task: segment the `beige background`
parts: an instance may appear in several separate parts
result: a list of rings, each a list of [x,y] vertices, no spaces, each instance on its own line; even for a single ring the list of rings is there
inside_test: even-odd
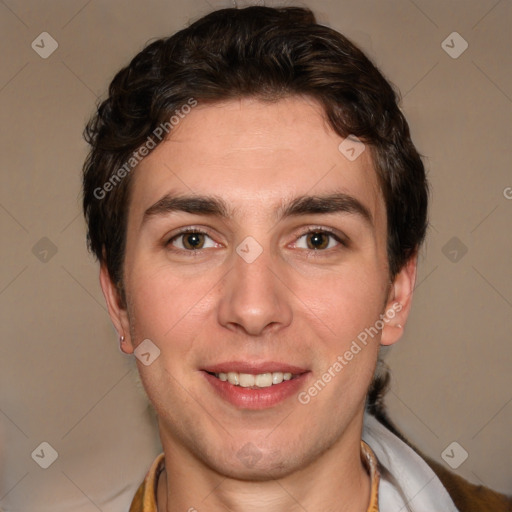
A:
[[[118,351],[116,338],[109,322],[98,283],[96,262],[86,253],[79,197],[80,171],[86,149],[81,133],[98,97],[102,97],[114,73],[152,38],[167,35],[215,7],[230,6],[230,1],[176,0],[131,1],[80,0],[24,1],[0,1],[0,39],[3,57],[0,72],[0,104],[2,113],[0,215],[1,240],[0,295],[2,337],[0,348],[0,508],[5,511],[124,511],[150,462],[159,450],[155,429],[143,395],[135,384],[132,361]],[[455,440],[470,454],[456,472],[474,482],[512,493],[512,400],[511,371],[512,349],[512,188],[511,135],[512,107],[511,36],[512,2],[492,0],[451,1],[441,0],[310,1],[321,21],[335,27],[359,44],[403,92],[403,108],[411,124],[414,140],[425,157],[433,189],[432,224],[422,257],[413,313],[402,340],[386,357],[393,371],[393,388],[387,400],[393,418],[413,442],[436,459]],[[44,471],[30,456],[43,440],[51,444],[59,455],[55,463]],[[42,59],[30,45],[45,30],[60,46],[48,59]],[[469,43],[468,49],[455,60],[440,45],[455,30]],[[461,243],[468,251],[458,262],[449,261],[462,255]],[[455,236],[455,246],[445,246]]]

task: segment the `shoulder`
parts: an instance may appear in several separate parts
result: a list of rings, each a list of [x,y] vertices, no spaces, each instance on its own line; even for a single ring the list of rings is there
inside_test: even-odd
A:
[[[487,487],[473,484],[453,473],[440,463],[425,455],[404,436],[389,418],[385,407],[384,398],[390,383],[390,373],[384,364],[380,374],[375,378],[369,391],[366,407],[366,417],[370,416],[374,421],[400,441],[409,447],[419,458],[423,460],[437,477],[447,492],[459,512],[512,512],[512,497],[501,494]]]
[[[512,498],[496,492],[486,487],[479,485],[475,485],[448,470],[436,461],[422,454],[419,450],[412,446],[413,449],[421,456],[434,472],[447,490],[458,509],[462,512],[512,512]]]
[[[409,441],[397,428],[381,408],[378,413],[372,416],[379,424],[414,451],[430,468],[437,477],[449,495],[457,509],[461,512],[512,512],[512,497],[501,494],[485,486],[473,484],[456,474],[447,469],[444,465],[427,456],[418,448]]]

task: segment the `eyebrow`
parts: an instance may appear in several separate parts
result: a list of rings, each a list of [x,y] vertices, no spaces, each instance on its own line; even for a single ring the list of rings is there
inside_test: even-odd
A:
[[[372,227],[374,218],[368,208],[357,199],[345,193],[334,193],[329,195],[301,196],[297,197],[286,203],[282,204],[276,208],[276,217],[280,220],[285,218],[315,214],[348,213],[358,216]],[[144,212],[143,224],[152,217],[164,215],[175,212],[181,212],[199,215],[215,216],[226,219],[233,215],[235,209],[230,209],[223,199],[215,196],[173,196],[166,194]]]

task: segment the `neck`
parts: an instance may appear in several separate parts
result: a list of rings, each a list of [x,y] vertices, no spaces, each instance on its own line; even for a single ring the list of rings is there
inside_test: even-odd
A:
[[[206,509],[210,512],[224,512],[228,510],[235,512],[304,512],[304,510],[321,510],[327,512],[367,512],[370,495],[370,478],[361,458],[360,445],[362,420],[358,428],[347,430],[338,441],[312,462],[285,476],[273,478],[271,472],[259,481],[246,481],[226,476],[193,457],[178,443],[171,438],[161,434],[165,455],[165,469],[160,476],[157,495],[158,512],[199,511]]]

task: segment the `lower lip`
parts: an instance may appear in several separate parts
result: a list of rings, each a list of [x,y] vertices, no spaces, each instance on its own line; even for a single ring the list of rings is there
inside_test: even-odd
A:
[[[244,409],[259,410],[272,407],[282,402],[293,395],[297,395],[300,389],[304,384],[306,378],[309,372],[304,373],[294,378],[276,385],[257,389],[246,388],[233,385],[226,381],[222,381],[213,375],[203,372],[207,380],[215,391],[224,399],[236,407]]]

